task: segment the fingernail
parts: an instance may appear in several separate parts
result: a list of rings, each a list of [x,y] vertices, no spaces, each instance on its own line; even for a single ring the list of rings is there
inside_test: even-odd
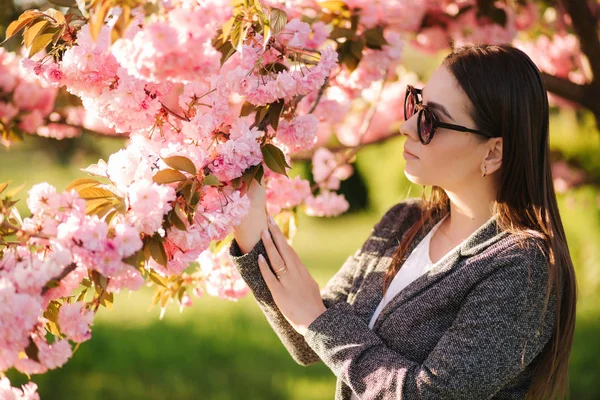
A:
[[[271,225],[275,225],[275,223],[274,219],[270,216],[269,215],[268,221]]]
[[[268,229],[264,229],[262,232],[263,237],[268,237]]]
[[[265,260],[265,259],[262,254],[258,254],[260,255],[258,257],[259,261],[264,262]]]

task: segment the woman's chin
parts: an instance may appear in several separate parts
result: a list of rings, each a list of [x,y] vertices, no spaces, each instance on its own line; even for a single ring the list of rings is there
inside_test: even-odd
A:
[[[407,179],[411,182],[415,184],[422,185],[424,184],[422,179],[419,176],[412,173],[406,168],[404,169],[404,173]]]

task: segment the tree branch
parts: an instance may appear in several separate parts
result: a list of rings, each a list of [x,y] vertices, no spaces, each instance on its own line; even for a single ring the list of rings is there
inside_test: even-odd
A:
[[[564,5],[571,18],[573,29],[579,38],[582,51],[586,56],[590,63],[593,75],[594,82],[600,81],[600,40],[598,36],[598,24],[597,17],[593,15],[586,0],[565,0]]]
[[[395,131],[388,135],[380,137],[374,140],[367,142],[363,142],[356,146],[346,146],[342,145],[325,147],[326,148],[333,153],[339,152],[344,150],[351,149],[358,151],[363,147],[371,145],[385,142],[397,136],[401,135],[400,131]],[[311,161],[314,151],[305,151],[290,155],[292,161]]]
[[[600,92],[600,80],[595,80],[591,83],[583,85],[577,84],[567,79],[558,77],[542,72],[541,75],[547,90],[567,100],[577,103],[591,111],[595,115],[597,127],[600,131],[600,96],[598,95]]]

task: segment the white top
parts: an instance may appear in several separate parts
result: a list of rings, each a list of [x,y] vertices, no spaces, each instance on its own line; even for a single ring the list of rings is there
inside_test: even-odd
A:
[[[433,234],[439,227],[449,214],[448,214],[438,222],[413,250],[393,279],[389,287],[374,313],[368,326],[371,330],[377,318],[385,306],[403,289],[416,279],[434,266],[429,255],[430,241]],[[463,241],[434,264],[436,264],[445,258],[457,248],[462,245]],[[350,400],[360,400],[353,392]]]

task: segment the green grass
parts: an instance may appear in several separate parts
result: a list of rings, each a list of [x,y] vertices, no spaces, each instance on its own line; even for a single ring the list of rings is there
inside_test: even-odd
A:
[[[322,363],[304,368],[294,362],[269,326],[251,295],[235,303],[209,297],[193,298],[194,306],[181,312],[171,305],[163,320],[158,320],[159,308],[148,310],[151,293],[146,289],[133,294],[123,293],[116,296],[114,312],[102,308],[96,318],[91,340],[81,345],[72,359],[63,368],[32,378],[38,385],[42,399],[116,399],[294,399],[303,400],[332,399],[335,387],[335,377]],[[322,287],[337,270],[346,257],[359,247],[384,210],[406,195],[413,197],[420,195],[420,188],[409,185],[403,174],[402,139],[396,139],[380,146],[371,146],[360,152],[356,166],[363,176],[367,176],[371,211],[352,214],[334,219],[319,219],[300,216],[294,246],[313,275]],[[597,383],[600,379],[600,349],[597,344],[600,333],[600,211],[596,205],[597,189],[583,188],[558,197],[561,214],[578,279],[579,297],[576,332],[571,360],[570,380],[573,399],[598,399]],[[59,152],[49,153],[47,141],[29,138],[27,142],[8,151],[0,150],[0,182],[12,178],[15,185],[26,184],[19,196],[24,199],[28,188],[35,183],[47,180],[61,190],[73,179],[84,176],[78,169],[107,156],[121,144],[112,140],[83,139],[87,150],[84,154],[71,148],[78,143],[62,144]],[[571,155],[583,153],[587,168],[597,169],[600,146],[596,136],[577,128],[577,122],[568,113],[559,119],[553,118],[552,145]],[[25,383],[27,378],[12,371],[8,374],[15,384]],[[72,155],[72,163],[56,163],[57,156]]]

